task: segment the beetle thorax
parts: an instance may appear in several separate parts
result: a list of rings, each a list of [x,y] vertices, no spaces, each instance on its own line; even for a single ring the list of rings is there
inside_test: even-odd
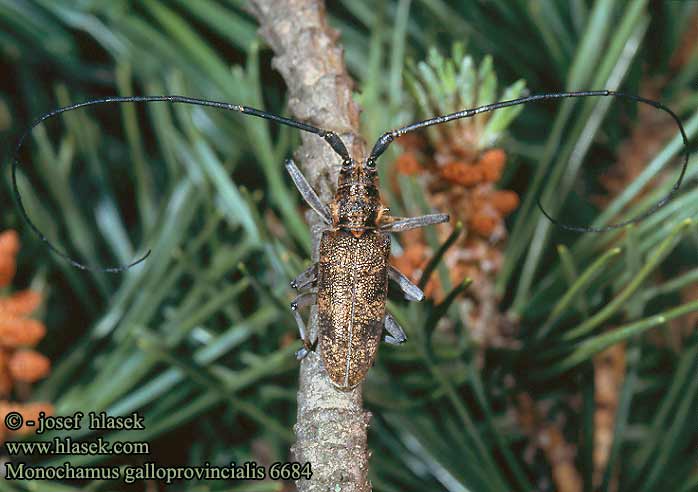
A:
[[[378,189],[378,178],[375,166],[359,165],[354,161],[343,164],[339,175],[336,195],[330,206],[334,227],[347,231],[358,237],[368,230],[377,229],[381,217],[385,210],[380,200]]]

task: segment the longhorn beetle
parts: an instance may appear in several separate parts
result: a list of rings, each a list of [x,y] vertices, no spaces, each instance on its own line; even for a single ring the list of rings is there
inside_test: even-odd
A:
[[[291,281],[291,286],[300,292],[290,305],[304,345],[296,354],[302,358],[319,343],[325,367],[333,384],[342,391],[352,389],[363,380],[374,361],[384,327],[387,332],[385,341],[396,345],[407,340],[404,331],[385,309],[388,279],[394,280],[408,300],[419,301],[424,298],[423,292],[404,275],[388,263],[390,248],[390,232],[398,232],[448,221],[448,214],[433,214],[409,218],[390,216],[379,197],[376,161],[397,137],[427,127],[507,107],[536,101],[573,97],[610,96],[623,98],[651,105],[668,113],[675,121],[683,138],[685,157],[678,179],[669,192],[648,210],[626,221],[598,228],[561,224],[547,213],[538,200],[538,206],[548,219],[562,228],[580,232],[604,232],[644,219],[669,202],[680,186],[687,168],[689,155],[687,136],[677,115],[661,103],[638,96],[605,90],[538,94],[491,104],[425,120],[386,132],[375,143],[369,156],[362,163],[353,160],[337,133],[245,106],[179,96],[154,96],[112,97],[88,101],[57,109],[36,119],[18,140],[13,157],[12,174],[13,191],[22,216],[32,230],[54,252],[79,269],[92,269],[54,247],[29,218],[18,190],[16,174],[19,150],[32,129],[46,120],[68,111],[98,104],[166,102],[214,107],[259,117],[315,134],[324,139],[342,159],[335,197],[328,205],[324,205],[293,161],[287,160],[285,166],[295,185],[308,205],[319,215],[325,225],[320,242],[320,260]],[[310,341],[298,308],[316,303],[318,307],[318,339]],[[99,269],[109,272],[120,272],[141,262],[150,254],[149,250],[144,256],[129,265]]]

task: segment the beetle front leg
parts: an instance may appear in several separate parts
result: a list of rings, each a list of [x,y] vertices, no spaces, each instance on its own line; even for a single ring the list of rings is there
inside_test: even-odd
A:
[[[397,283],[407,300],[420,302],[424,299],[424,295],[421,289],[413,283],[402,273],[390,264],[388,271],[389,277]]]
[[[384,340],[385,342],[390,344],[399,345],[403,343],[408,339],[402,328],[398,323],[393,316],[386,312],[384,326],[388,334],[385,335]]]
[[[322,202],[305,177],[296,165],[293,160],[287,159],[285,162],[285,166],[299,192],[307,203],[323,220],[327,224],[331,224],[332,220],[328,208]]]
[[[290,282],[290,286],[294,289],[299,291],[305,288],[310,285],[314,285],[317,279],[317,263],[315,263],[305,270]]]
[[[385,223],[381,225],[381,230],[388,232],[402,232],[408,230],[445,222],[447,222],[450,218],[448,214],[431,214],[427,215],[406,218],[402,217],[390,217]]]
[[[315,304],[316,300],[316,292],[307,292],[299,295],[291,302],[290,307],[297,324],[300,336],[303,342],[304,346],[296,352],[296,358],[301,361],[315,346],[318,339],[310,340],[306,332],[306,326],[299,312],[299,307],[309,306]]]

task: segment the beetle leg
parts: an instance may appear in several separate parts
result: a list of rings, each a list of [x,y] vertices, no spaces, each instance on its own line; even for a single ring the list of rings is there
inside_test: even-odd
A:
[[[295,312],[301,307],[313,305],[316,301],[316,292],[312,291],[310,292],[306,292],[301,294],[294,298],[290,305],[291,310]]]
[[[294,289],[299,291],[316,282],[317,278],[317,263],[315,263],[305,270],[290,282],[290,286]]]
[[[424,295],[421,289],[413,283],[402,273],[396,268],[390,265],[388,271],[388,276],[398,284],[406,299],[410,301],[421,301],[424,299]]]
[[[299,295],[292,301],[290,306],[294,317],[298,326],[299,333],[304,345],[304,346],[296,352],[296,356],[299,360],[305,357],[309,351],[313,350],[317,340],[311,341],[307,335],[305,324],[299,312],[300,307],[312,305],[316,302],[316,292],[307,292]]]
[[[311,351],[315,351],[315,350],[317,343],[317,339],[311,343],[309,347],[304,346],[299,349],[295,354],[297,360],[301,360],[307,356]]]
[[[329,212],[326,206],[322,202],[292,159],[287,159],[285,162],[285,166],[299,192],[303,198],[308,204],[323,220],[327,224],[331,224],[332,220]]]
[[[388,334],[385,334],[384,341],[390,344],[398,345],[403,343],[408,339],[402,328],[397,322],[392,315],[386,313],[384,326]]]
[[[404,218],[405,217],[392,217],[381,226],[381,230],[389,232],[402,232],[408,230],[449,221],[449,214],[430,214],[421,216]]]
[[[301,347],[295,354],[297,360],[301,360],[305,358],[308,355],[309,351],[309,350],[304,347]]]

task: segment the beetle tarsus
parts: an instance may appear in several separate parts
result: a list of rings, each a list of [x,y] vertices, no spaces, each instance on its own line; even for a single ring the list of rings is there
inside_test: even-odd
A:
[[[395,345],[399,345],[403,343],[408,339],[402,328],[398,323],[393,316],[386,312],[384,326],[388,334],[384,338],[384,342]]]
[[[317,344],[317,339],[311,343],[305,340],[304,341],[304,346],[295,352],[296,359],[300,361],[305,358],[310,352],[314,352],[316,348]]]
[[[307,335],[305,324],[298,310],[301,307],[311,305],[316,302],[316,292],[306,292],[296,297],[290,304],[291,310],[298,327],[300,337],[304,344],[304,348],[296,352],[296,356],[300,361],[307,353],[300,355],[302,350],[312,348],[316,342],[311,341]]]
[[[383,339],[383,341],[391,345],[400,345],[405,342],[404,341],[400,341],[396,339],[390,335],[385,335]]]

